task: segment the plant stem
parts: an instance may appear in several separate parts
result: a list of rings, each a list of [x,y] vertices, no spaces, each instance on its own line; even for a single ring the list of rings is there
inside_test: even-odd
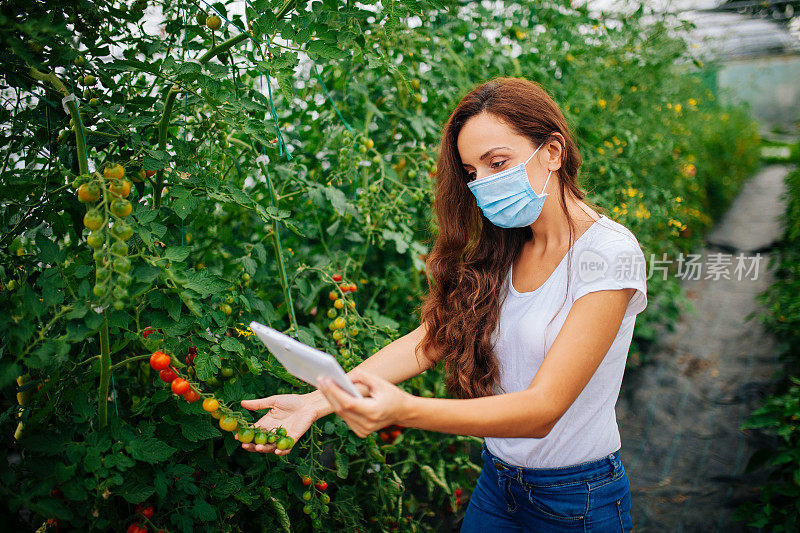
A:
[[[288,307],[291,324],[295,332],[295,337],[299,332],[299,328],[294,309],[293,301],[286,273],[282,250],[278,224],[278,220],[273,219],[273,230],[272,234],[277,263],[278,263],[280,277],[285,299]],[[259,165],[266,178],[270,194],[270,206],[277,208],[277,198],[269,174],[263,161],[259,161]]]
[[[80,118],[80,115],[76,101],[72,100],[66,104],[75,125],[74,129],[76,137],[76,144],[80,174],[85,175],[89,173],[88,168],[88,160],[86,150],[85,139],[86,131]],[[33,67],[29,67],[29,74],[35,79],[49,83],[54,88],[65,96],[71,94],[66,87],[51,70],[47,75]]]
[[[108,422],[107,418],[108,396],[110,377],[110,360],[109,337],[107,316],[104,310],[103,315],[103,321],[100,331],[101,360],[100,371],[100,378],[98,402],[98,413],[100,428],[104,428]]]
[[[166,150],[167,133],[172,111],[176,97],[180,90],[176,91],[170,86],[164,101],[164,107],[161,120],[158,125],[158,146],[159,150]],[[246,33],[242,33],[213,47],[200,57],[198,61],[202,64],[206,63],[211,59],[216,56],[227,51],[234,46],[251,37]],[[157,171],[156,180],[156,185],[154,189],[153,196],[154,208],[159,210],[161,203],[161,198],[163,183],[164,171],[161,169]]]

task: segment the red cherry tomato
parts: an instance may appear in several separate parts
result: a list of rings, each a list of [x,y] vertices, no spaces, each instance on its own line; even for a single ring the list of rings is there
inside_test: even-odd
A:
[[[338,274],[336,274],[332,276],[334,281],[338,282],[342,280],[342,275]]]
[[[311,485],[312,481],[312,479],[310,476],[306,475],[305,474],[302,478],[302,483],[307,486]]]
[[[144,507],[142,503],[137,506],[136,513],[140,513],[148,519],[152,519],[154,515],[154,508],[151,506]]]
[[[161,351],[155,351],[151,356],[150,361],[151,367],[155,370],[163,370],[168,368],[171,362],[171,359],[169,355]]]
[[[191,403],[197,401],[200,397],[198,393],[193,389],[190,388],[187,392],[183,394],[184,399],[188,402]]]
[[[166,368],[168,369],[160,370],[159,375],[160,379],[166,383],[170,383],[177,378],[177,374],[170,368]]]
[[[328,485],[326,481],[324,480],[322,480],[315,484],[315,487],[321,491],[323,491],[327,489]]]
[[[190,390],[190,384],[184,379],[179,377],[172,381],[171,385],[171,389],[175,394],[182,395],[186,393],[186,392]]]

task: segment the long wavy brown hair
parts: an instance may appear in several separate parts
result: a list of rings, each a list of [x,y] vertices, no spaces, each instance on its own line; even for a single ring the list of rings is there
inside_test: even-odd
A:
[[[561,193],[561,205],[569,224],[571,249],[577,227],[567,211],[566,198],[569,194],[605,214],[604,210],[585,200],[586,194],[578,185],[577,175],[582,160],[561,110],[540,84],[521,78],[497,77],[475,87],[464,96],[448,119],[442,132],[436,169],[433,207],[438,227],[438,233],[427,257],[428,294],[420,307],[421,319],[427,330],[417,349],[445,364],[447,394],[457,398],[472,398],[494,395],[493,384],[500,386],[498,364],[493,352],[492,339],[499,318],[503,285],[510,267],[526,242],[534,239],[530,226],[518,228],[500,228],[485,218],[467,184],[469,180],[457,149],[457,138],[465,122],[479,113],[488,112],[507,124],[518,134],[528,137],[536,147],[549,140],[562,141],[552,132],[559,132],[564,138],[562,165],[555,173]]]

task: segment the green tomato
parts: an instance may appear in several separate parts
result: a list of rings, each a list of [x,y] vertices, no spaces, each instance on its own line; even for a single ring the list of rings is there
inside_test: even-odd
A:
[[[122,221],[118,221],[114,223],[111,229],[112,234],[117,237],[125,241],[127,241],[132,235],[133,231],[131,226]]]
[[[253,442],[256,444],[260,444],[262,445],[267,443],[267,435],[264,431],[258,430],[257,430],[254,437]]]
[[[109,278],[110,274],[109,270],[103,267],[99,267],[96,272],[96,280],[99,282],[105,281]],[[95,257],[99,253],[97,252],[103,253],[99,250],[94,252]],[[97,257],[94,258],[97,259]]]
[[[221,374],[223,377],[230,378],[234,373],[234,369],[230,367],[223,367],[221,370]]]
[[[312,493],[309,491],[305,491],[302,496],[303,500],[308,501],[310,501],[312,497]]]
[[[118,285],[113,288],[112,293],[113,297],[118,300],[124,300],[128,298],[128,291],[123,287]]]
[[[128,252],[128,247],[126,243],[122,241],[115,241],[111,246],[111,253],[118,256],[126,256]]]
[[[288,436],[284,436],[277,440],[276,447],[281,450],[285,450],[291,448],[294,443],[294,439]]]
[[[237,435],[240,442],[245,443],[249,443],[254,440],[255,434],[253,430],[247,427],[239,428]]]
[[[119,257],[114,260],[114,269],[117,273],[121,274],[129,272],[131,267],[130,260],[126,257]]]
[[[94,249],[98,249],[102,247],[105,243],[105,239],[102,231],[93,231],[87,238],[87,243],[90,247]]]

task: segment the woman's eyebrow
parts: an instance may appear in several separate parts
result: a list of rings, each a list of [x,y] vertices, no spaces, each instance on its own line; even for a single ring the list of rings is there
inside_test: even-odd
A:
[[[495,147],[489,150],[485,153],[478,159],[483,160],[490,156],[490,155],[496,151],[503,149],[510,149],[509,147],[502,146],[498,147]],[[466,166],[466,164],[463,165]]]

